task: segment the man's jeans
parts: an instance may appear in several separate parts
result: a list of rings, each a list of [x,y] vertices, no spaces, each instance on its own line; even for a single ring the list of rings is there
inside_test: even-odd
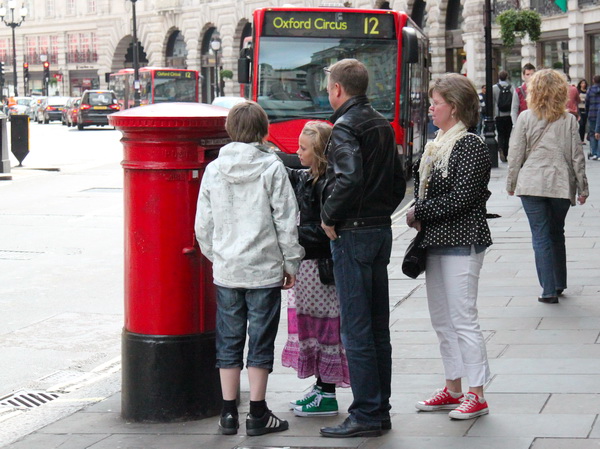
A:
[[[570,200],[564,199],[529,196],[521,196],[521,200],[529,222],[532,234],[532,240],[538,277],[540,284],[543,288],[542,297],[550,297],[557,296],[557,289],[566,289],[567,283],[566,250],[565,246],[564,225],[566,216],[571,205]]]
[[[274,344],[277,333],[280,315],[281,301],[281,288],[261,288],[255,289],[229,288],[216,286],[217,292],[216,346],[217,354],[217,368],[243,368],[243,355],[247,328],[249,337],[247,361],[246,366],[272,370],[274,358]]]
[[[392,240],[391,227],[385,227],[345,230],[338,232],[339,238],[331,243],[334,265],[335,282],[340,301],[341,323],[341,335],[348,361],[351,385],[354,399],[348,411],[360,424],[379,425],[382,419],[389,419],[391,384],[391,349],[389,323],[389,298],[387,266],[390,259]]]

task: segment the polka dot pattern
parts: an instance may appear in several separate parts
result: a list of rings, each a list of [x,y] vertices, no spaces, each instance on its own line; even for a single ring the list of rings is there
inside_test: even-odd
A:
[[[433,170],[426,190],[425,199],[416,197],[415,210],[415,218],[423,223],[425,228],[425,236],[422,246],[452,246],[475,245],[489,246],[493,243],[486,218],[486,203],[491,194],[487,187],[490,179],[491,165],[488,149],[484,142],[476,135],[469,133],[455,144],[450,157],[446,177],[440,170]],[[419,160],[415,164],[413,171],[415,178],[415,192],[419,191]]]

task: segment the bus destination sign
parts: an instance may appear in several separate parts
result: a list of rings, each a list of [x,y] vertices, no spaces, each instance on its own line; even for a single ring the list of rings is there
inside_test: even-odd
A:
[[[393,15],[385,13],[365,13],[317,11],[266,11],[263,33],[264,36],[326,37],[360,38],[379,39],[394,39],[396,35]]]
[[[196,72],[192,70],[156,70],[154,77],[156,78],[179,79],[196,79]]]

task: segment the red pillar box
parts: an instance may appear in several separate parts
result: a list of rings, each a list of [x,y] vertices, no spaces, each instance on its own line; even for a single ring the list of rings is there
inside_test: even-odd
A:
[[[209,105],[193,103],[164,103],[129,109],[109,116],[109,123],[122,132],[124,153],[125,249],[125,323],[122,339],[122,415],[126,420],[141,422],[166,422],[201,418],[218,414],[221,404],[221,397],[218,371],[215,367],[215,296],[210,262],[201,255],[194,233],[196,206],[200,183],[206,165],[217,156],[219,148],[230,141],[224,128],[227,110]]]

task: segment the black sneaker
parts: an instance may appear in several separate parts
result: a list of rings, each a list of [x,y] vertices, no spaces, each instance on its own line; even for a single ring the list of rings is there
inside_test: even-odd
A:
[[[236,434],[239,427],[239,421],[238,416],[235,416],[228,412],[225,416],[221,416],[219,422],[219,429],[222,435],[232,435]]]
[[[257,418],[249,414],[247,415],[246,424],[246,432],[248,436],[256,436],[288,430],[289,426],[288,422],[278,418],[269,410],[261,417]]]

